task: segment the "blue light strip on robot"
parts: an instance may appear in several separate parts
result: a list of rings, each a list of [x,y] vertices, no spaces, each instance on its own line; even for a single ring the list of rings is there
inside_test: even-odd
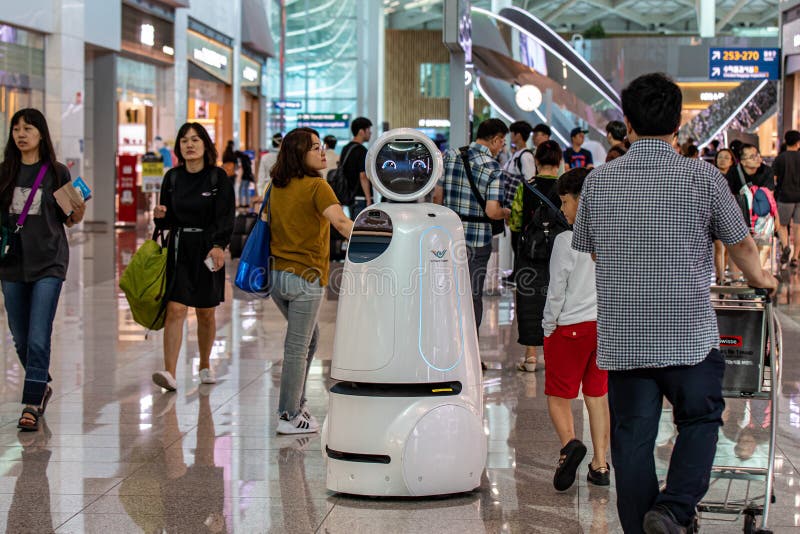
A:
[[[437,371],[443,372],[447,372],[455,368],[462,361],[464,350],[463,318],[461,312],[461,300],[455,262],[451,261],[453,268],[453,276],[457,300],[457,305],[459,328],[461,343],[461,349],[458,358],[454,364],[448,368],[441,368],[437,367],[428,360],[425,355],[422,346],[422,327],[423,323],[422,304],[423,300],[420,293],[419,306],[419,316],[418,349],[421,357],[429,367]],[[423,232],[419,239],[419,259],[420,257],[419,269],[420,291],[422,287],[422,277],[424,272],[423,265],[424,258],[428,258],[423,253],[423,238],[430,232],[436,229],[441,230],[447,234],[450,243],[453,243],[452,236],[448,230],[440,226],[434,226]]]

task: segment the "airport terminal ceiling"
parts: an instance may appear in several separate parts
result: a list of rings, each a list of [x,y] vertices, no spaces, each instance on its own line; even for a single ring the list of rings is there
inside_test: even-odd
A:
[[[698,31],[698,14],[695,0],[515,0],[509,4],[524,9],[547,23],[559,33],[588,33],[587,37],[597,36],[600,31],[610,35],[619,34],[696,35]],[[779,0],[716,0],[715,5],[716,33],[723,35],[737,35],[745,37],[778,36]],[[387,19],[387,27],[394,29],[441,29],[442,0],[383,0]],[[472,6],[492,9],[492,1],[474,0]]]

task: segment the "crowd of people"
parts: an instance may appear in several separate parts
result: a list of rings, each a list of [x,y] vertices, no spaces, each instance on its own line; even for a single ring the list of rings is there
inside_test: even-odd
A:
[[[724,405],[721,388],[724,364],[708,287],[740,277],[752,286],[775,290],[778,282],[764,266],[775,231],[782,246],[781,263],[796,267],[800,254],[800,168],[800,131],[785,132],[785,150],[770,167],[763,163],[757,146],[739,143],[705,152],[715,165],[703,162],[695,144],[675,147],[682,106],[680,88],[663,74],[637,77],[621,94],[625,120],[606,125],[608,148],[602,155],[585,148],[586,131],[576,126],[566,148],[552,140],[549,126],[489,119],[478,125],[475,141],[462,151],[454,147],[444,153],[444,171],[431,199],[454,210],[463,221],[476,330],[482,322],[483,288],[497,220],[508,223],[514,250],[518,342],[526,349],[520,372],[537,372],[543,359],[550,419],[562,446],[553,477],[554,488],[562,492],[573,485],[588,449],[575,435],[571,403],[581,392],[588,411],[593,454],[585,476],[591,485],[608,486],[614,468],[619,516],[625,532],[680,532],[692,526],[695,506],[705,493]],[[174,141],[176,164],[165,174],[154,216],[157,228],[168,234],[167,299],[163,347],[164,369],[153,373],[153,382],[168,392],[177,390],[176,370],[188,308],[195,308],[200,355],[199,380],[210,385],[217,381],[209,359],[215,335],[215,309],[224,300],[225,256],[236,214],[235,169],[247,167],[240,175],[239,204],[247,206],[268,196],[274,288],[272,298],[287,323],[276,430],[280,434],[317,433],[320,424],[307,407],[304,388],[320,335],[317,318],[328,280],[333,230],[346,240],[358,213],[375,200],[365,167],[372,122],[361,116],[350,123],[352,136],[334,165],[336,138],[302,127],[272,138],[273,148],[253,168],[249,157],[229,144],[220,159],[206,129],[199,122],[182,124]],[[0,226],[23,244],[24,255],[9,253],[4,231],[0,273],[10,329],[25,373],[20,431],[36,430],[53,390],[49,384],[50,334],[69,255],[64,228],[82,221],[82,203],[66,214],[54,201],[53,192],[70,181],[69,171],[56,160],[44,116],[30,108],[14,115],[0,171]],[[665,488],[659,488],[652,455],[664,397],[672,403],[678,432]],[[325,178],[333,169],[347,177],[347,202],[342,201]],[[498,160],[510,137],[511,149],[502,166]],[[772,216],[772,234],[763,224]]]

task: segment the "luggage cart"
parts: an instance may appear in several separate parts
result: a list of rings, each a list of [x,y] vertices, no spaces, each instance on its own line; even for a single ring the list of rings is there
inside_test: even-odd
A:
[[[711,483],[706,498],[697,506],[701,517],[712,515],[717,519],[732,515],[731,522],[744,518],[743,532],[747,534],[758,533],[765,534],[773,532],[768,529],[770,505],[776,501],[773,492],[778,400],[781,381],[782,355],[782,336],[780,324],[774,314],[772,302],[766,291],[747,287],[715,286],[711,290],[713,307],[717,315],[720,337],[720,349],[726,360],[726,369],[723,381],[723,396],[730,399],[758,400],[768,403],[769,434],[768,453],[765,467],[747,467],[732,465],[713,465],[711,475]],[[761,516],[761,527],[757,529],[757,516]]]

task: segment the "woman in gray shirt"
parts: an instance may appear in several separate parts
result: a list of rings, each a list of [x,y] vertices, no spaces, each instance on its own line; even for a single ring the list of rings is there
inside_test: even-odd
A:
[[[54,192],[71,181],[68,169],[56,160],[45,117],[38,110],[29,108],[14,113],[0,171],[0,222],[7,230],[10,246],[7,250],[0,250],[0,279],[8,321],[19,359],[25,370],[25,378],[21,403],[25,405],[17,427],[24,431],[35,431],[53,391],[49,384],[50,350],[52,327],[61,289],[68,268],[69,250],[64,228],[80,222],[84,214],[84,204],[73,205],[73,212],[67,216],[55,201]]]

